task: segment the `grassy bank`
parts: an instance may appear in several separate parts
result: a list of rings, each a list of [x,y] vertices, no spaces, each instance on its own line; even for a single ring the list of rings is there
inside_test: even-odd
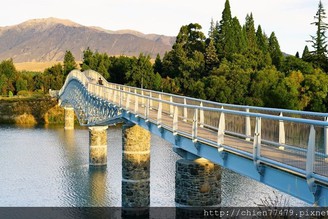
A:
[[[5,124],[24,124],[28,125],[45,124],[64,124],[64,109],[58,106],[57,100],[46,96],[42,97],[34,98],[28,97],[30,98],[0,98],[0,123]]]

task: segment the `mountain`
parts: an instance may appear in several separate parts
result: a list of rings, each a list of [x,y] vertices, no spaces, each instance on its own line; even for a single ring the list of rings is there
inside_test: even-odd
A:
[[[170,50],[175,41],[175,37],[153,34],[143,34],[139,32],[130,30],[114,31],[107,30],[97,27],[89,27],[78,24],[68,20],[53,18],[48,18],[44,19],[35,19],[27,21],[17,25],[5,27],[0,27],[0,60],[11,58],[16,62],[35,62],[58,61],[63,61],[64,55],[66,50],[70,50],[73,54],[76,60],[83,60],[83,51],[89,47],[92,51],[105,52],[110,55],[115,55],[138,56],[141,52],[154,58],[159,53],[162,57],[165,52]]]

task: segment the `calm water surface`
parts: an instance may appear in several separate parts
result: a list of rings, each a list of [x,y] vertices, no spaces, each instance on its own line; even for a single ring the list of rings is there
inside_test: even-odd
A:
[[[79,128],[71,131],[66,131],[61,127],[41,127],[25,128],[13,126],[0,126],[0,165],[1,169],[0,186],[0,206],[49,206],[53,207],[64,206],[121,206],[121,184],[122,170],[121,145],[121,127],[109,127],[108,132],[108,163],[107,168],[97,169],[89,168],[88,159],[88,130]],[[171,144],[152,134],[151,145],[151,154],[150,205],[158,207],[174,207],[175,183],[175,161],[181,158],[173,152]],[[245,177],[227,170],[223,170],[222,177],[222,206],[255,206],[266,198],[275,198],[274,190],[278,196],[282,196],[282,200],[288,201],[290,206],[304,206],[306,203]]]

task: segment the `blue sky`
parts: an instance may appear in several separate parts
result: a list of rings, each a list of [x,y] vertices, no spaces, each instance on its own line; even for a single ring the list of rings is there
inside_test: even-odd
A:
[[[225,0],[112,0],[29,0],[11,0],[1,5],[0,22],[0,26],[7,26],[20,23],[29,19],[38,18],[55,17],[64,19],[68,19],[86,26],[98,26],[110,30],[131,29],[146,33],[154,33],[175,36],[177,35],[181,26],[191,23],[198,23],[202,25],[204,34],[208,32],[211,19],[215,20],[220,20],[222,11],[224,7]],[[319,0],[230,0],[232,15],[237,16],[241,24],[244,24],[246,14],[252,12],[255,20],[255,25],[261,24],[263,30],[269,35],[273,31],[276,33],[282,50],[290,54],[294,54],[298,51],[302,53],[307,40],[309,40],[311,35],[315,35],[315,27],[310,25],[317,10]],[[328,0],[322,0],[322,2],[328,14]]]

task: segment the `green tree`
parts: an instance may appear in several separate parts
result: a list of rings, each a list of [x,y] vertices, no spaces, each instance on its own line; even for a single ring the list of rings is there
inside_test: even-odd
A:
[[[116,83],[122,84],[126,84],[127,82],[125,75],[129,72],[134,64],[135,60],[132,58],[124,56],[122,56],[116,57],[114,56],[109,58],[110,60],[111,65],[109,66],[109,70],[111,74],[110,77],[110,81]]]
[[[231,92],[232,92],[230,88],[227,84],[227,81],[225,77],[221,75],[222,76],[217,76],[213,75],[203,79],[205,87],[205,90],[206,98],[209,100],[215,101],[223,103],[227,103],[229,99],[227,99],[231,96]]]
[[[225,58],[229,59],[231,56],[236,50],[236,46],[234,40],[233,31],[231,10],[229,0],[226,0],[224,9],[222,13],[222,18],[218,26],[218,30],[216,31],[217,35],[217,36],[213,38],[216,40],[216,46],[219,59]]]
[[[155,78],[155,74],[154,74],[152,65],[150,61],[150,56],[146,56],[141,53],[138,58],[132,58],[134,59],[134,63],[132,66],[131,70],[126,73],[126,81],[127,79],[129,85],[148,89],[152,89]]]
[[[3,60],[0,64],[0,85],[1,87],[0,88],[3,95],[7,95],[10,90],[13,93],[15,93],[15,89],[14,84],[18,75],[18,73],[13,63],[13,60],[11,59],[7,60]]]
[[[287,74],[285,75],[289,75],[291,71],[300,71],[305,74],[311,74],[314,72],[314,68],[313,68],[311,63],[306,62],[301,59],[297,58],[293,56],[287,56],[282,63],[281,67],[281,71],[285,73]]]
[[[219,66],[219,61],[218,57],[216,53],[216,49],[214,44],[214,40],[210,39],[208,40],[209,42],[207,46],[206,45],[205,56],[205,75],[209,75],[210,73],[214,68]]]
[[[252,51],[256,50],[258,48],[257,43],[257,39],[255,31],[254,19],[252,13],[249,16],[247,13],[246,18],[245,26],[246,36],[246,41],[248,49],[250,49]]]
[[[274,32],[272,32],[269,38],[269,51],[271,56],[272,62],[272,64],[276,66],[277,69],[280,69],[283,59],[283,55],[280,49],[280,46],[277,37],[276,37]]]
[[[270,66],[254,73],[253,76],[250,87],[250,95],[249,104],[253,105],[264,106],[272,105],[274,100],[272,100],[272,91],[275,90],[280,80],[281,80],[285,77],[284,76],[281,72],[277,71],[275,67]]]
[[[311,62],[312,58],[312,56],[308,48],[308,46],[305,46],[302,54],[302,60],[307,62]]]
[[[16,84],[16,91],[18,92],[23,90],[27,90],[27,80],[25,80],[21,77],[20,76],[17,80],[15,86]]]
[[[61,64],[60,63],[46,69],[44,73],[44,79],[43,77],[44,83],[44,88],[45,88],[44,92],[48,92],[48,89],[58,90],[62,87],[64,83],[64,79],[63,68]]]
[[[304,80],[304,87],[307,103],[306,108],[304,109],[311,111],[323,112],[327,112],[327,107],[328,79],[328,75],[321,70],[319,69],[315,69],[317,70],[314,70],[313,74],[309,74],[305,75]]]
[[[89,46],[87,49],[83,51],[83,61],[81,65],[82,72],[83,71],[91,69],[96,70],[97,66],[97,62],[96,61],[93,53],[90,49]]]
[[[299,71],[292,71],[289,76],[282,79],[275,88],[271,91],[270,96],[271,98],[267,104],[268,107],[284,108],[296,110],[303,110],[307,103],[308,102],[306,97],[304,94],[304,89],[302,85],[304,78],[303,74]]]
[[[186,53],[188,57],[192,56],[193,52],[195,51],[199,51],[204,52],[205,44],[204,46],[205,35],[201,31],[202,26],[196,23],[190,23],[189,25],[185,25],[181,27],[178,35],[176,41],[175,45],[174,46],[173,44],[173,49],[178,44],[182,45],[182,47]]]
[[[328,27],[327,23],[323,22],[326,17],[326,15],[325,10],[321,1],[322,0],[319,1],[318,10],[315,17],[314,15],[315,20],[316,21],[310,24],[314,24],[317,28],[316,34],[315,36],[311,36],[311,40],[308,41],[312,43],[312,47],[314,48],[312,60],[315,65],[322,68],[327,69],[327,45],[326,38],[327,38],[325,34]]]
[[[66,51],[65,54],[64,58],[63,67],[64,77],[66,77],[72,70],[76,69],[77,65],[75,61],[75,59],[72,53],[70,52],[72,51]]]
[[[263,32],[261,26],[259,25],[256,32],[256,41],[259,48],[263,53],[264,54],[266,54],[268,52],[269,48],[269,41],[267,37]]]
[[[163,64],[161,58],[159,54],[157,54],[153,67],[155,73],[159,73],[161,76],[163,72]]]

